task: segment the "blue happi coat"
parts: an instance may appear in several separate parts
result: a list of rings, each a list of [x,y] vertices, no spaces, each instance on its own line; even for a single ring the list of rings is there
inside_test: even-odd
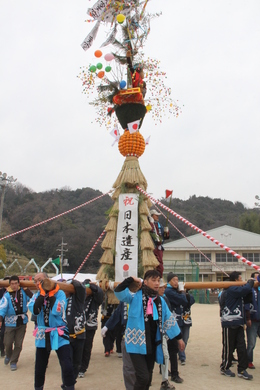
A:
[[[66,312],[67,302],[65,293],[61,290],[58,290],[54,296],[56,300],[52,308],[49,313],[49,327],[46,327],[44,321],[44,313],[42,308],[40,312],[37,316],[37,327],[34,333],[35,339],[35,343],[36,347],[41,348],[45,348],[45,333],[50,331],[50,335],[51,349],[56,350],[64,345],[69,344],[68,330],[67,326],[66,317]],[[31,299],[28,305],[29,310],[34,314],[34,303],[40,294],[38,291]]]
[[[145,355],[147,354],[146,341],[145,326],[143,305],[142,296],[142,290],[140,290],[135,293],[131,293],[128,287],[121,291],[115,291],[116,297],[121,301],[129,303],[128,318],[125,333],[125,339],[126,351],[129,353],[133,353]],[[162,318],[162,331],[171,339],[180,334],[180,330],[176,320],[170,311],[164,299],[160,299]],[[164,361],[161,340],[161,333],[158,325],[157,327],[156,340],[156,362],[163,365]],[[156,304],[153,301],[153,313],[157,312]]]
[[[30,298],[26,295],[23,289],[21,289],[22,294],[23,298],[23,313],[21,314],[16,315],[10,296],[9,292],[8,291],[5,293],[0,301],[0,316],[1,316],[6,319],[5,320],[5,326],[10,327],[16,327],[16,321],[17,321],[19,315],[23,318],[23,324],[26,324],[28,321],[27,311],[28,311],[27,305],[29,301]]]

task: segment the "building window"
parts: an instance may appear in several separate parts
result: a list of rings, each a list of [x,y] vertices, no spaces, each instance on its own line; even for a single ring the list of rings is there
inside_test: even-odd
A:
[[[192,263],[192,261],[198,263],[204,262],[208,262],[208,260],[200,253],[190,253],[189,255],[189,259]],[[210,261],[211,259],[211,253],[205,253],[205,255]]]
[[[238,262],[238,259],[230,254],[226,252],[224,253],[216,253],[216,262],[222,262],[222,263],[226,262],[231,263]]]
[[[242,256],[248,260],[255,263],[259,263],[260,261],[260,253],[243,253]]]

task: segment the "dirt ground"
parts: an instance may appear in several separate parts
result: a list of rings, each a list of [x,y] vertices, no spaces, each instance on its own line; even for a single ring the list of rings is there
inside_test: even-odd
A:
[[[238,377],[230,378],[220,375],[219,368],[221,353],[221,330],[219,316],[219,308],[217,304],[207,305],[199,304],[195,304],[192,308],[193,325],[191,329],[191,333],[187,349],[187,361],[185,366],[179,366],[180,375],[185,381],[181,384],[175,384],[176,390],[195,390],[199,389],[206,390],[219,390],[224,388],[230,390],[244,390],[259,389],[260,377],[260,342],[258,339],[254,354],[254,358],[255,370],[248,370],[255,378],[251,381],[247,381]],[[124,386],[122,374],[122,359],[118,358],[115,352],[108,358],[104,357],[102,340],[99,327],[95,337],[93,350],[89,368],[85,377],[77,380],[76,390],[99,390],[103,389],[110,390],[124,390]],[[34,388],[34,357],[35,353],[34,340],[32,334],[33,328],[33,324],[29,323],[17,371],[11,372],[9,365],[5,367],[3,357],[0,361],[0,379],[1,389],[6,390],[30,390]],[[60,377],[60,368],[55,352],[51,352],[49,364],[46,375],[45,390],[53,390],[60,389],[61,380]],[[157,363],[155,366],[151,390],[160,389],[161,378]],[[236,373],[236,366],[231,369]]]

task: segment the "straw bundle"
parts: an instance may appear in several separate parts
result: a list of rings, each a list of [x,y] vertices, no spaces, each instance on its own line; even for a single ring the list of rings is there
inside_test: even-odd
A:
[[[110,249],[114,250],[115,248],[116,232],[114,231],[108,231],[101,245],[102,249]]]
[[[134,156],[128,156],[126,158],[120,173],[119,174],[113,186],[113,188],[117,188],[119,186],[123,183],[130,187],[138,185],[147,188],[147,183],[145,178],[140,168],[138,158]]]
[[[116,231],[117,229],[117,218],[113,216],[111,216],[105,228],[105,231],[109,232],[110,231]]]
[[[139,205],[139,214],[142,214],[148,216],[149,214],[149,208],[146,201],[142,201],[144,202],[140,202]]]
[[[152,269],[156,268],[159,264],[159,263],[153,252],[154,251],[144,249],[142,252],[142,261],[143,267],[148,267],[146,266],[152,267]]]
[[[152,239],[148,231],[143,231],[141,232],[140,245],[141,251],[146,250],[144,249],[153,251],[154,249],[154,244]]]
[[[113,255],[113,253],[111,249],[106,249],[103,254],[100,260],[100,263],[105,265],[106,264],[114,264]]]
[[[146,215],[140,215],[140,219],[139,217],[140,222],[140,226],[142,231],[144,230],[149,231],[151,230],[151,226]]]

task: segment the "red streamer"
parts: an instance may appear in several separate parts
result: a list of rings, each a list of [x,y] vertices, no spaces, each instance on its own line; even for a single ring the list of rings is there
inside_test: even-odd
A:
[[[257,270],[260,270],[260,267],[253,263],[248,260],[220,242],[213,237],[208,234],[204,231],[199,228],[180,215],[175,212],[171,209],[166,206],[156,199],[150,196],[148,193],[138,186],[136,186],[137,189],[152,200],[152,202],[157,204],[165,210],[166,210],[180,220],[190,227],[204,236],[223,249],[249,266]]]
[[[40,222],[36,224],[23,229],[14,233],[12,233],[8,235],[1,238],[0,237],[0,241],[3,241],[4,239],[12,237],[29,230],[54,220],[69,213],[85,206],[93,202],[98,199],[99,199],[108,194],[113,191],[111,189],[110,191],[95,198],[82,204],[71,209],[67,211],[55,216],[48,219]]]

